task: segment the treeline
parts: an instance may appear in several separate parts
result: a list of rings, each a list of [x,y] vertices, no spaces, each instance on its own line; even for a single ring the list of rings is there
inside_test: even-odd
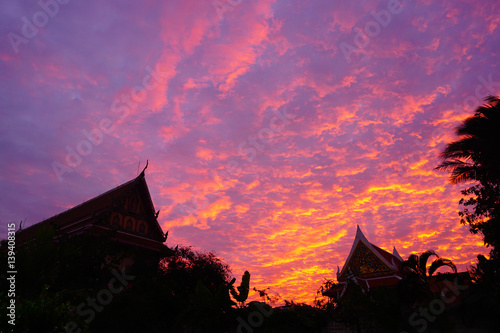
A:
[[[16,256],[18,271],[16,285],[16,327],[8,324],[5,315],[0,325],[0,332],[72,332],[193,332],[320,332],[326,324],[326,313],[320,309],[307,305],[285,301],[285,306],[273,308],[276,299],[264,290],[250,289],[250,272],[244,272],[238,282],[225,262],[213,253],[196,251],[188,247],[176,247],[174,254],[162,258],[132,247],[112,243],[113,234],[97,237],[88,235],[69,238],[57,234],[52,228],[39,231],[35,242],[19,247]],[[3,312],[8,305],[6,278],[2,276],[0,306]],[[259,293],[263,302],[246,302],[251,290]],[[0,261],[6,261],[5,241],[3,241]]]

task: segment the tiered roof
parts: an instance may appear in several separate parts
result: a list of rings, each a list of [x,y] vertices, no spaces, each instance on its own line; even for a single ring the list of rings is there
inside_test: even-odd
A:
[[[337,295],[344,292],[347,285],[347,280],[351,279],[366,291],[380,286],[387,287],[391,287],[396,285],[402,277],[401,269],[403,260],[394,246],[392,254],[369,242],[362,232],[359,226],[357,226],[356,236],[348,256],[342,270],[338,269],[337,276],[338,285],[331,289],[324,292],[324,295],[328,296]]]
[[[157,216],[145,178],[144,169],[139,176],[100,195],[70,209],[17,232],[16,239],[20,244],[28,242],[34,239],[39,231],[48,226],[52,227],[60,234],[72,236],[84,233],[88,234],[101,235],[113,230],[115,231],[112,240],[125,244],[133,245],[158,252],[168,253],[172,251],[162,243],[167,239],[157,220]],[[120,223],[114,224],[112,220],[115,215],[120,215]],[[133,227],[127,228],[124,219],[130,220]],[[134,200],[134,210],[126,207],[131,204],[131,200]]]

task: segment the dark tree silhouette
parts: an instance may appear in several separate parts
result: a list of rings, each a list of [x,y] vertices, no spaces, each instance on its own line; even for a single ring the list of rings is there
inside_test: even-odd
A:
[[[160,267],[163,272],[166,279],[178,282],[178,286],[175,286],[172,290],[182,296],[187,296],[183,293],[188,293],[195,289],[197,282],[201,281],[211,292],[215,292],[222,285],[228,285],[230,281],[230,270],[229,266],[213,253],[209,252],[194,251],[189,247],[178,247],[176,255],[168,257],[161,260]]]
[[[474,115],[464,120],[462,124],[456,129],[457,140],[448,144],[441,154],[442,162],[436,169],[450,172],[450,182],[454,184],[466,182],[476,182],[474,185],[462,191],[464,197],[459,201],[464,207],[460,213],[461,223],[469,224],[472,233],[482,232],[486,246],[492,246],[491,254],[495,257],[499,257],[500,231],[500,110],[500,97],[488,96],[486,100],[486,104],[477,108]]]
[[[244,306],[245,301],[247,300],[250,288],[250,273],[247,271],[245,271],[242,277],[242,280],[240,284],[237,288],[233,287],[236,280],[235,278],[232,279],[229,285],[231,294],[236,301],[242,306]]]
[[[408,257],[403,263],[403,269],[405,273],[405,268],[409,268],[409,273],[407,270],[405,275],[412,274],[424,280],[425,281],[435,273],[438,268],[445,266],[450,267],[454,273],[458,273],[456,267],[451,260],[444,258],[439,257],[433,250],[428,250],[419,255],[413,254]],[[427,268],[427,263],[430,257],[435,256],[436,258],[431,264],[428,270]]]
[[[204,332],[224,332],[236,319],[232,317],[234,311],[232,307],[235,303],[230,298],[230,268],[223,260],[211,252],[194,251],[189,247],[178,247],[174,256],[164,258],[160,263],[161,274],[158,278],[161,282],[160,289],[170,291],[168,304],[175,304],[176,312],[175,324],[172,328],[173,331],[181,331],[185,329],[200,330]]]
[[[457,273],[456,267],[451,260],[439,257],[434,251],[428,250],[419,255],[413,254],[408,257],[403,263],[401,270],[404,277],[398,284],[399,298],[405,302],[407,306],[413,307],[416,304],[424,304],[433,298],[433,293],[431,290],[430,279],[438,269],[444,266],[450,267],[453,271],[453,273]],[[428,267],[428,262],[431,257],[436,257]]]

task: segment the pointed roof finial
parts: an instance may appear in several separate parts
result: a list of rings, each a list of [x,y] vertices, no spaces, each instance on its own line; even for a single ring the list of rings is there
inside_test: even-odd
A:
[[[402,261],[404,261],[403,259],[398,252],[394,246],[393,249],[393,256]]]
[[[148,166],[148,161],[150,160],[147,160],[146,163],[146,165],[140,174],[139,177],[143,177],[144,175],[144,173]]]
[[[356,238],[358,239],[362,239],[367,242],[368,242],[368,241],[361,230],[360,226],[358,225],[357,224]]]

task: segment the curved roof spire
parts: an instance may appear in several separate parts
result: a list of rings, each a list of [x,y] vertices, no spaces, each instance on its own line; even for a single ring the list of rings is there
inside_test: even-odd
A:
[[[137,178],[143,178],[145,174],[145,170],[147,169],[149,160],[147,160],[146,163],[146,165],[142,171]]]
[[[393,256],[402,261],[404,261],[403,259],[398,252],[394,246],[393,249]]]

